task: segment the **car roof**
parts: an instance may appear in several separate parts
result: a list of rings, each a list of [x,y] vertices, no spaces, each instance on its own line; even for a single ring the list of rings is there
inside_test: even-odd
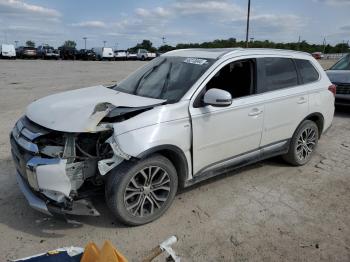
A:
[[[173,56],[188,57],[192,57],[212,59],[219,59],[226,56],[255,55],[272,55],[295,56],[312,56],[308,53],[298,51],[278,49],[256,48],[212,48],[208,49],[196,48],[194,49],[181,49],[168,52],[163,55],[166,56]]]

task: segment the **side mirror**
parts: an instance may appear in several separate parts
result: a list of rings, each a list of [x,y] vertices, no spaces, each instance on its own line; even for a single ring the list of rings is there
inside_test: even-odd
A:
[[[214,88],[207,91],[204,96],[204,104],[206,105],[210,105],[216,107],[226,107],[231,105],[232,103],[232,97],[230,93],[226,91],[219,89]]]

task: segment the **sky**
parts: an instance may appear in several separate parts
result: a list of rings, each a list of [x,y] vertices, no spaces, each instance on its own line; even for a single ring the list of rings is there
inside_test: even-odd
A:
[[[241,40],[245,39],[247,4],[247,0],[132,0],[125,1],[110,0],[0,0],[0,43],[13,43],[18,40],[18,45],[23,45],[26,40],[32,40],[38,45],[45,43],[56,47],[60,45],[66,40],[73,40],[77,42],[78,48],[84,48],[83,36],[87,38],[87,48],[103,46],[103,41],[107,41],[106,46],[123,49],[133,46],[145,39],[150,39],[157,48],[164,43],[172,45],[183,43],[211,41],[215,39],[226,39],[231,37]],[[298,41],[299,37],[303,40],[313,43],[322,43],[325,37],[327,42],[332,44],[350,40],[350,0],[251,0],[251,24],[250,37],[259,40],[267,40],[283,42]]]

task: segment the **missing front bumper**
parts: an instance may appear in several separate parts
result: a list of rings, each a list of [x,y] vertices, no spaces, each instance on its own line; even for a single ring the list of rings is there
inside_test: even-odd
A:
[[[31,207],[36,210],[48,215],[52,215],[49,211],[47,206],[45,202],[34,194],[29,187],[20,174],[17,171],[16,176],[17,182],[19,185],[20,189],[24,195],[28,202]]]
[[[19,185],[20,189],[31,207],[36,210],[42,213],[53,216],[58,215],[72,215],[95,216],[99,216],[100,214],[94,207],[91,202],[85,199],[78,200],[72,202],[71,208],[64,208],[53,205],[49,201],[45,201],[32,192],[31,188],[28,185],[24,180],[21,175],[17,171],[16,178]]]

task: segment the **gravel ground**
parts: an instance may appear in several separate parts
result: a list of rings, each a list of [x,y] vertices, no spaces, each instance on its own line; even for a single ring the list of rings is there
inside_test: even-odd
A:
[[[28,207],[27,203],[16,184],[14,168],[10,156],[8,134],[15,122],[23,113],[26,106],[32,101],[46,95],[76,88],[118,81],[144,63],[135,61],[121,62],[39,61],[10,61],[0,60],[0,231],[0,260],[12,259],[30,255],[63,246],[84,246],[89,240],[101,244],[106,239],[110,240],[132,261],[139,261],[143,255],[157,244],[171,235],[176,234],[180,240],[174,247],[178,254],[188,261],[350,261],[350,112],[345,110],[337,111],[334,120],[333,127],[321,139],[317,152],[309,164],[302,167],[292,167],[277,158],[262,162],[206,182],[191,188],[178,195],[169,211],[157,221],[140,227],[128,228],[118,224],[107,210],[102,197],[95,199],[96,205],[103,215],[99,217],[76,217],[80,224],[70,224],[41,214]],[[326,68],[333,62],[326,62]]]

